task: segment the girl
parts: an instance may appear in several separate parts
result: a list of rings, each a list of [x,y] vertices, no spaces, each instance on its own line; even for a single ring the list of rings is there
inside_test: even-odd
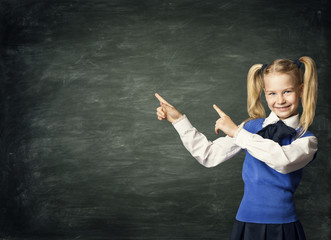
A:
[[[219,138],[211,142],[205,136],[192,126],[186,115],[181,114],[176,108],[163,99],[160,95],[156,94],[161,106],[157,108],[157,116],[159,120],[167,119],[178,132],[185,147],[199,163],[207,167],[213,167],[231,158],[242,149],[246,149],[246,156],[243,164],[242,175],[245,184],[244,193],[231,234],[231,240],[297,240],[305,240],[305,235],[295,209],[293,195],[301,179],[303,168],[314,159],[317,151],[317,138],[307,130],[314,118],[317,98],[317,73],[314,61],[309,57],[304,56],[295,61],[284,59],[278,59],[268,65],[256,64],[249,69],[247,80],[247,110],[250,117],[238,126],[220,109],[216,105],[212,105],[220,116],[215,125],[215,132],[222,131],[228,136]],[[271,112],[267,118],[261,100],[262,91],[264,92],[267,104]],[[303,112],[299,119],[298,106],[301,98]],[[304,73],[300,68],[304,64]]]

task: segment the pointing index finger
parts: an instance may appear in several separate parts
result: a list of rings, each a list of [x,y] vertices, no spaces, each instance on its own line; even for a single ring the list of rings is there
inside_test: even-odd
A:
[[[227,115],[215,104],[213,106],[215,110],[216,110],[220,117]]]
[[[155,93],[155,97],[161,102],[169,105],[172,106],[171,104],[170,104],[163,98],[157,93]]]

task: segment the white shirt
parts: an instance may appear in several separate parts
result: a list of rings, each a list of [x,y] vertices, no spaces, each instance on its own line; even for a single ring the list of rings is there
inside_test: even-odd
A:
[[[291,144],[282,146],[270,139],[266,139],[257,134],[253,134],[243,129],[243,123],[240,125],[238,130],[233,138],[228,136],[220,137],[213,141],[209,141],[204,134],[200,133],[197,129],[193,127],[185,114],[181,118],[176,120],[172,124],[179,134],[182,141],[185,147],[198,162],[206,167],[213,167],[229,159],[238,153],[241,149],[245,149],[253,156],[261,161],[265,162],[268,166],[283,174],[289,173],[295,171],[304,167],[312,160],[314,155],[318,148],[317,147],[318,142],[316,136],[309,136],[295,139]],[[286,125],[295,129],[298,130],[301,126],[299,119],[299,114],[283,120]],[[262,127],[272,124],[280,120],[275,113],[271,112],[269,116],[264,121]]]

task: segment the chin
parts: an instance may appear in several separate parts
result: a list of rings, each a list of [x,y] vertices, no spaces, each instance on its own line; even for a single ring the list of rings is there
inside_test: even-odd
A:
[[[294,115],[296,115],[292,112],[285,112],[274,110],[274,111],[279,118],[281,119],[285,119],[290,117]]]
[[[282,120],[285,119],[289,117],[289,115],[287,115],[277,114],[278,118]]]

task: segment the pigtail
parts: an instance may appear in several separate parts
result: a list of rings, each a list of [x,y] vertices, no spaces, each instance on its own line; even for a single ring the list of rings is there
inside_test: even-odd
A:
[[[261,70],[262,64],[254,64],[249,70],[247,78],[247,111],[251,119],[261,118],[265,118],[266,117],[265,110],[262,104],[261,99],[261,94],[263,90],[263,82],[261,74]]]
[[[317,102],[317,92],[318,82],[317,71],[315,63],[310,57],[304,56],[300,58],[299,57],[299,61],[303,63],[305,67],[305,71],[303,77],[303,89],[301,101],[303,110],[300,120],[300,122],[302,126],[302,131],[301,129],[300,135],[302,135],[306,132],[308,128],[312,123],[315,115],[315,111]]]

